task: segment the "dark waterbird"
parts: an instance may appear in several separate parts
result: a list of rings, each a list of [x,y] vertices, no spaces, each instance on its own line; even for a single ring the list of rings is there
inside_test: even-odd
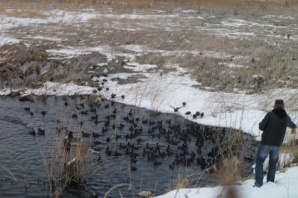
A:
[[[178,112],[179,109],[183,107],[174,107],[170,105],[170,107],[174,109],[174,112]]]
[[[114,99],[116,96],[116,94],[111,94],[111,98]]]
[[[103,161],[101,155],[99,155],[97,159],[97,163],[101,164]]]
[[[186,115],[190,115],[191,113],[192,112],[188,111],[184,114]]]
[[[36,134],[35,130],[32,128],[33,129],[29,129],[31,130],[27,133],[33,136],[37,135]]]
[[[44,117],[46,115],[47,111],[41,111],[41,113]]]
[[[84,110],[86,111],[81,111],[82,116],[83,115],[87,115],[88,114],[88,110]]]
[[[105,105],[104,108],[107,109],[109,108],[110,104],[109,103]]]
[[[95,148],[97,144],[98,145],[102,144],[102,142],[97,140],[93,137],[91,145],[92,149],[94,146]]]
[[[75,113],[73,113],[72,116],[72,118],[77,118],[79,116]]]
[[[156,158],[153,163],[154,166],[158,166],[161,165],[161,162],[156,160]]]
[[[26,111],[30,111],[30,106],[26,106],[28,107],[24,107],[25,112]]]
[[[201,119],[202,118],[204,117],[204,113],[203,111],[200,115]]]
[[[38,128],[38,135],[45,135],[45,129]]]
[[[81,133],[82,133],[82,137],[86,137],[86,138],[90,137],[90,133],[86,132],[82,130]]]
[[[98,133],[92,132],[92,137],[95,138],[99,137],[100,135]]]

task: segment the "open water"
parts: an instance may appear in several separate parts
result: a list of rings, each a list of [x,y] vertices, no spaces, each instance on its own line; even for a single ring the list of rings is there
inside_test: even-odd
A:
[[[80,185],[66,189],[61,196],[66,197],[92,197],[94,193],[99,197],[104,197],[105,193],[114,186],[119,184],[124,186],[112,190],[108,197],[133,197],[142,190],[150,191],[156,195],[160,195],[175,187],[178,179],[195,173],[199,173],[205,168],[220,160],[221,156],[235,140],[226,134],[236,133],[234,130],[200,125],[185,119],[177,114],[158,114],[148,110],[110,101],[104,101],[101,105],[93,106],[88,105],[88,96],[80,97],[44,97],[36,98],[34,102],[20,102],[17,97],[1,97],[0,106],[0,197],[48,197],[50,189],[47,175],[51,153],[57,140],[63,142],[65,137],[71,131],[75,137],[81,137],[80,131],[84,131],[90,134],[90,137],[82,137],[81,141],[87,146],[89,155],[88,168],[85,181]],[[248,135],[243,135],[244,145],[234,153],[244,157],[243,173],[251,174],[251,167],[255,150],[255,143],[253,138]],[[216,177],[207,173],[202,173],[189,178],[189,186],[194,187],[210,185],[216,185]],[[96,134],[97,144],[92,147],[92,131]],[[222,144],[215,149],[215,138],[221,139]],[[137,170],[128,171],[131,163]],[[101,156],[101,163],[97,163],[98,156]],[[73,142],[70,149],[76,146]],[[131,184],[129,188],[123,184]],[[199,117],[195,119],[205,119]]]

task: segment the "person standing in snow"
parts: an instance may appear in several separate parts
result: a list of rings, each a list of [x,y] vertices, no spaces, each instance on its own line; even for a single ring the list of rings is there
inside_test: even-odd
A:
[[[276,100],[274,104],[274,109],[266,114],[262,121],[259,124],[259,129],[263,132],[260,147],[259,145],[256,158],[255,177],[255,185],[253,186],[260,187],[263,185],[263,163],[269,154],[269,167],[267,177],[267,182],[274,182],[280,150],[280,148],[283,143],[284,138],[287,127],[291,128],[292,132],[296,133],[296,129],[297,127],[295,123],[293,123],[291,119],[286,112],[284,102],[283,100]]]

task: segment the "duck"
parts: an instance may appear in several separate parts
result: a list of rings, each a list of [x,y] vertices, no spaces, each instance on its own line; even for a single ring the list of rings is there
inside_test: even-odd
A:
[[[118,141],[121,137],[121,135],[120,134],[116,134],[115,137],[116,141]]]
[[[95,138],[100,136],[98,133],[92,132],[92,137]]]
[[[104,126],[107,127],[110,125],[110,117],[105,121]]]
[[[119,145],[120,150],[121,149],[127,149],[127,146],[121,143]]]
[[[35,130],[32,128],[28,133],[33,136],[37,135],[36,134]]]
[[[41,113],[44,117],[46,115],[47,111],[41,111]]]
[[[204,113],[203,111],[200,115],[201,119],[202,118],[204,117]]]
[[[111,156],[112,155],[112,151],[111,151],[109,146],[107,146],[105,151],[106,153],[106,155]]]
[[[102,133],[104,133],[108,131],[109,130],[105,127],[102,128]]]
[[[87,115],[88,114],[88,110],[84,110],[86,111],[81,111],[82,116],[83,115]]]
[[[38,128],[38,135],[45,135],[45,129]]]
[[[190,115],[191,113],[192,112],[188,111],[184,114],[186,115]]]
[[[112,153],[112,156],[116,157],[119,156],[124,155],[116,150]]]
[[[179,109],[183,107],[174,107],[170,105],[170,107],[174,109],[174,112],[178,112]]]
[[[166,152],[159,149],[158,151],[159,155],[161,158],[165,158],[167,155],[167,153]]]
[[[142,156],[145,157],[147,153],[146,148],[143,148]]]
[[[125,153],[127,155],[132,155],[133,153],[133,151],[128,147],[127,146]]]
[[[130,161],[129,167],[130,171],[136,171],[137,169],[135,165],[131,162]]]
[[[92,148],[97,147],[95,146],[103,143],[94,139],[96,138],[93,138],[92,141],[91,146]]]
[[[143,139],[139,137],[137,140],[137,142],[139,145],[142,141],[143,143]]]
[[[109,143],[111,139],[112,138],[108,137],[106,139],[107,143]]]
[[[105,105],[104,108],[107,109],[109,108],[110,104],[109,103]]]
[[[129,116],[133,116],[132,109],[130,109],[130,112],[128,114]]]
[[[65,137],[68,139],[73,139],[74,137],[73,136],[73,132],[71,131],[69,131],[67,136]]]
[[[81,106],[83,109],[85,106],[85,104],[84,103],[80,103],[79,106]]]
[[[95,113],[97,112],[96,108],[92,107],[91,106],[90,112]]]
[[[86,132],[82,130],[81,133],[82,133],[82,137],[87,137],[85,138],[90,137],[90,133]]]
[[[100,164],[103,162],[101,155],[99,155],[97,159],[97,163]]]
[[[168,145],[166,149],[166,151],[168,155],[169,156],[173,155],[173,153],[170,148],[170,145]]]
[[[135,164],[137,161],[137,159],[135,155],[131,154],[130,157],[130,161]]]
[[[154,166],[158,166],[161,165],[161,162],[156,160],[156,158],[153,163]]]
[[[116,94],[112,93],[111,96],[111,97],[113,100],[116,96]]]
[[[77,118],[79,116],[75,113],[73,113],[72,116],[72,118]]]
[[[118,128],[120,129],[120,130],[124,128],[125,125],[122,123],[120,123]]]
[[[26,111],[30,111],[30,106],[26,106],[28,107],[24,107],[25,112]]]
[[[96,116],[91,116],[91,120],[98,120],[98,114],[94,115]]]

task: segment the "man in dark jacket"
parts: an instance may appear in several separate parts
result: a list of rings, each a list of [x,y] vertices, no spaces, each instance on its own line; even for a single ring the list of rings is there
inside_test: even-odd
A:
[[[285,108],[283,100],[276,100],[274,105],[274,109],[266,114],[262,121],[259,124],[259,128],[262,132],[263,130],[261,143],[258,149],[256,158],[255,177],[255,186],[260,188],[263,184],[263,163],[269,154],[269,167],[267,177],[267,182],[274,182],[280,150],[281,145],[282,145],[287,127],[291,128],[292,130],[296,130],[297,127],[296,124],[292,122],[290,117],[289,117],[284,109]]]

